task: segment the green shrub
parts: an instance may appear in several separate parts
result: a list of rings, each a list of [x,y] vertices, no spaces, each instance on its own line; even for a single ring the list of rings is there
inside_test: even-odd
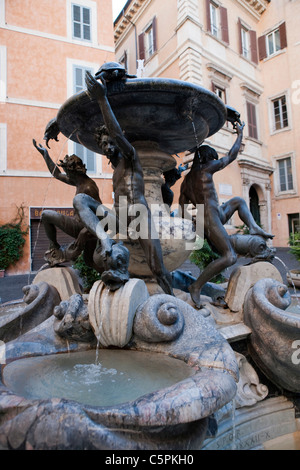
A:
[[[28,226],[25,230],[23,227],[24,215],[24,207],[22,206],[19,208],[17,208],[18,213],[15,219],[11,222],[0,226],[0,269],[7,269],[11,265],[15,264],[22,256],[27,233],[28,233]]]
[[[92,287],[94,283],[100,279],[100,274],[94,269],[90,267],[85,263],[83,253],[81,253],[81,254],[73,264],[73,268],[78,270],[83,283],[83,287],[85,292],[88,293]]]
[[[204,240],[203,246],[197,250],[197,243],[200,245],[200,242],[202,245],[202,240],[197,242],[196,243],[196,249],[191,253],[190,258],[190,262],[194,263],[202,272],[211,262],[220,257],[217,253],[214,252],[206,240]],[[222,273],[220,273],[209,281],[215,283],[221,283],[225,281],[225,278]]]
[[[290,247],[290,253],[292,253],[297,259],[300,263],[300,232],[297,232],[293,234],[291,232],[288,243]]]

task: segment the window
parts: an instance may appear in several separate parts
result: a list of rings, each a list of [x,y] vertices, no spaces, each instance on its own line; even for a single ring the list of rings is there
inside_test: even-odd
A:
[[[5,172],[7,168],[7,125],[4,123],[0,123],[0,173],[5,173]]]
[[[272,100],[273,113],[274,131],[282,129],[286,127],[288,127],[289,123],[288,122],[288,116],[287,109],[286,96],[283,96]]]
[[[211,28],[211,32],[214,36],[218,37],[219,35],[219,28],[220,30],[219,21],[219,13],[218,9],[214,4],[210,2],[210,16]]]
[[[249,137],[256,139],[258,139],[257,123],[256,114],[256,105],[250,102],[247,102],[247,111],[248,129],[248,133]]]
[[[288,214],[289,233],[294,235],[296,233],[300,233],[300,213],[294,213],[292,214]]]
[[[90,8],[85,7],[78,5],[72,4],[72,28],[73,26],[72,36],[74,39],[78,39],[86,41],[91,41],[91,12]]]
[[[118,62],[123,65],[126,71],[128,71],[128,57],[126,49],[123,54],[119,60]]]
[[[0,101],[5,101],[6,99],[6,84],[7,80],[6,57],[6,46],[0,46]]]
[[[157,21],[155,16],[149,25],[148,24],[143,33],[139,34],[139,60],[147,60],[151,58],[153,54],[157,51],[157,27],[156,25]]]
[[[78,143],[74,143],[74,153],[85,163],[87,171],[94,173],[96,170],[96,160],[95,153],[89,150],[85,147]],[[85,89],[85,75],[86,71],[93,73],[92,69],[87,67],[74,65],[73,68],[73,92],[78,93]]]
[[[87,171],[90,172],[94,173],[96,171],[95,164],[95,156],[94,152],[91,151],[85,147],[80,144],[76,143],[74,143],[74,153],[83,161],[86,166]]]
[[[226,92],[225,88],[218,86],[213,83],[213,90],[216,95],[225,103],[226,103]]]
[[[267,40],[267,56],[269,56],[273,54],[281,49],[280,34],[279,28],[266,36]]]
[[[249,31],[242,27],[241,30],[241,34],[242,50],[242,54],[245,58],[249,59],[250,57]]]
[[[277,161],[278,169],[279,184],[279,188],[280,192],[282,192],[289,191],[294,189],[292,170],[292,166],[291,157],[281,159]]]
[[[228,18],[227,9],[221,6],[216,2],[210,0],[206,0],[207,29],[213,36],[219,39],[228,44],[229,44],[229,39]]]
[[[257,39],[256,32],[245,25],[239,17],[238,23],[240,43],[240,54],[245,58],[257,64],[258,63],[257,44]]]
[[[92,69],[81,66],[78,66],[74,65],[73,70],[74,74],[73,85],[73,91],[74,93],[78,93],[85,89],[85,76],[87,70],[91,73],[93,73]]]
[[[259,54],[259,60],[262,60],[266,58],[271,57],[275,55],[281,50],[285,49],[287,46],[287,37],[286,24],[284,21],[280,26],[273,29],[273,30],[262,36],[258,38]]]
[[[154,51],[154,38],[153,31],[153,27],[152,25],[146,30],[145,34],[146,46],[146,51],[145,49],[146,55],[146,59],[150,58],[153,55]]]

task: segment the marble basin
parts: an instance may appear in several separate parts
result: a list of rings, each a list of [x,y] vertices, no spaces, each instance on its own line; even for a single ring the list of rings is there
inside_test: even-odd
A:
[[[223,102],[212,92],[202,87],[190,83],[172,79],[156,78],[119,80],[108,84],[108,98],[116,117],[130,142],[148,141],[157,143],[160,149],[170,154],[179,153],[195,147],[198,139],[199,145],[205,138],[214,134],[224,125],[227,115],[227,111]],[[103,119],[96,100],[91,101],[86,91],[82,91],[68,99],[59,109],[56,120],[61,132],[72,140],[80,143],[92,151],[100,153],[94,137],[95,129],[103,124]]]
[[[166,368],[175,363],[176,375],[167,381],[163,374],[156,374],[157,364],[153,366],[156,377],[161,376],[162,381],[152,385],[151,371],[147,373],[151,387],[140,391],[130,390],[131,395],[122,397],[118,402],[97,404],[62,393],[54,385],[54,394],[40,396],[29,384],[32,374],[38,383],[44,381],[48,362],[59,363],[61,355],[77,355],[75,363],[89,351],[96,358],[95,341],[89,344],[67,341],[54,333],[55,317],[51,317],[29,332],[6,345],[6,363],[0,384],[0,404],[2,415],[0,427],[0,448],[5,449],[72,450],[87,449],[160,450],[200,449],[207,431],[208,417],[235,397],[238,378],[238,368],[234,353],[227,342],[205,318],[185,302],[171,298],[183,316],[184,327],[177,339],[149,342],[143,333],[142,324],[145,320],[147,325],[146,333],[152,323],[143,311],[143,304],[136,316],[136,322],[133,326],[133,335],[127,346],[117,352],[121,357],[130,354],[133,358],[133,370],[137,369],[139,352],[146,355],[148,367],[163,356]],[[43,372],[36,375],[35,364],[31,365],[31,375],[26,373],[26,361],[36,361]],[[21,389],[14,383],[19,380],[16,370],[22,375],[22,363],[25,374],[20,380]],[[151,305],[161,301],[161,296],[152,296],[150,300]],[[99,359],[101,363],[101,353],[107,354],[107,348],[99,348]],[[163,329],[168,328],[173,329],[173,325],[162,325]],[[30,393],[22,391],[27,385]],[[89,378],[95,379],[95,370]],[[154,314],[151,307],[149,314]]]

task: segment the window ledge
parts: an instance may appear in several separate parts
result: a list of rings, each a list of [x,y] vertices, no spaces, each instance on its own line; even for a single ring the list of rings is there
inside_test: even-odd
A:
[[[282,49],[276,52],[271,55],[270,55],[263,59],[263,62],[266,62],[278,56],[280,56],[280,55],[285,53],[286,52],[286,48]]]
[[[246,57],[242,54],[239,54],[240,58],[244,59],[246,62],[254,67],[258,67],[258,63],[257,63]]]
[[[288,127],[285,127],[281,129],[275,130],[271,130],[270,133],[271,136],[283,133],[284,132],[290,131],[291,130],[291,126],[286,126]]]
[[[145,59],[144,65],[148,64],[158,53],[158,51],[155,51],[149,58]]]
[[[279,192],[275,194],[275,198],[278,199],[282,199],[289,198],[298,197],[298,192],[297,194],[296,190],[288,190],[290,191]]]
[[[207,35],[212,38],[214,39],[221,44],[227,48],[228,46],[229,48],[229,44],[222,40],[221,38],[217,37],[210,32],[211,31],[206,31],[206,35]]]
[[[244,140],[248,140],[257,144],[261,146],[263,145],[263,142],[261,140],[248,136],[243,137],[246,139]]]

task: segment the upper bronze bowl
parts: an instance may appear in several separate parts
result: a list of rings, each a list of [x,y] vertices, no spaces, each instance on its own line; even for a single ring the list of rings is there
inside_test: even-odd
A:
[[[178,153],[195,148],[197,144],[201,144],[204,139],[214,134],[224,125],[227,115],[227,111],[223,102],[212,92],[202,87],[190,83],[172,79],[156,78],[118,80],[107,84],[109,102],[121,127],[125,132],[125,136],[131,143],[139,141],[147,141],[156,142],[160,149],[171,154]],[[103,118],[96,100],[91,100],[86,91],[82,91],[68,99],[60,108],[57,115],[57,121],[60,132],[74,141],[82,144],[90,150],[99,153],[99,148],[95,140],[95,129],[103,124]]]

